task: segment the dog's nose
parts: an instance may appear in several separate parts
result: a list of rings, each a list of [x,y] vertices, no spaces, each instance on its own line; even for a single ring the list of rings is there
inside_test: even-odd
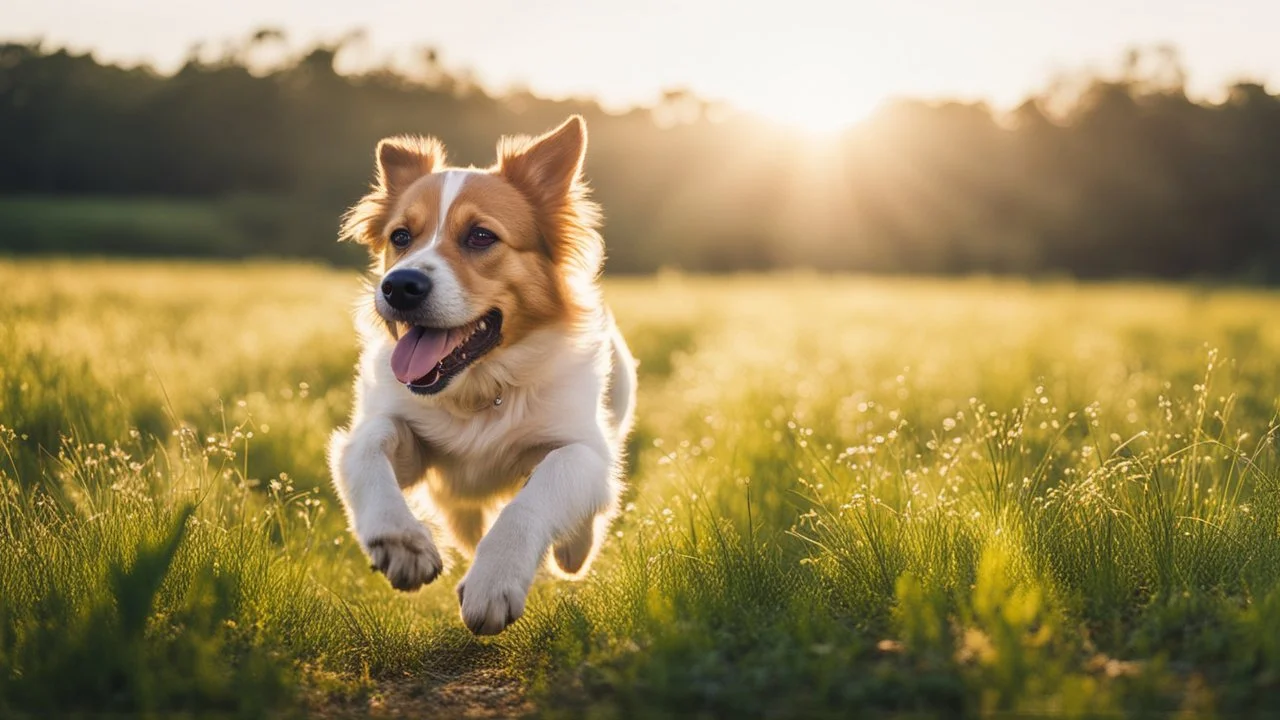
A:
[[[427,296],[431,288],[431,281],[427,275],[417,270],[402,269],[393,271],[384,277],[380,287],[381,293],[389,305],[398,310],[404,311],[411,310],[419,306]]]

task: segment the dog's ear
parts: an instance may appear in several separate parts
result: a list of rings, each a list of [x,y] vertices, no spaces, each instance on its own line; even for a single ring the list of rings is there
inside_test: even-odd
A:
[[[573,115],[557,128],[538,137],[506,137],[499,142],[497,172],[511,183],[532,205],[543,237],[553,261],[570,269],[575,276],[591,279],[598,273],[603,257],[603,243],[597,231],[600,220],[599,207],[588,198],[589,190],[581,175],[587,146],[586,123],[580,115]]]
[[[374,255],[382,251],[385,240],[381,235],[380,222],[394,201],[395,195],[417,180],[445,164],[446,156],[442,144],[434,138],[419,136],[396,136],[386,138],[378,143],[375,153],[375,186],[354,206],[344,213],[339,239],[349,239],[369,246]]]
[[[377,182],[380,189],[390,193],[400,192],[418,179],[445,165],[446,154],[443,146],[437,139],[423,136],[395,136],[384,139],[377,144],[376,152]]]
[[[556,129],[535,138],[505,137],[498,144],[498,171],[527,197],[530,202],[541,209],[552,210],[569,200],[570,193],[580,178],[587,145],[586,123],[580,115],[573,115]]]

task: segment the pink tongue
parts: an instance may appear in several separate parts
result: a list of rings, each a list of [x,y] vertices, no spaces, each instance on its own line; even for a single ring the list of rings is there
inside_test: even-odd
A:
[[[427,375],[451,349],[448,345],[449,330],[438,330],[414,326],[398,340],[391,357],[391,365],[396,378],[403,383],[410,383]]]

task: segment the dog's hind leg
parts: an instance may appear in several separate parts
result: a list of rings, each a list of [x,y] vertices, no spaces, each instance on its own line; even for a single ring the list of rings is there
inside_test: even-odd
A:
[[[557,567],[566,575],[571,577],[578,575],[583,568],[587,560],[592,554],[595,537],[595,518],[593,517],[582,523],[572,535],[555,545],[553,551],[553,556]]]
[[[440,509],[444,516],[451,536],[458,549],[468,554],[473,555],[480,540],[483,536],[486,528],[486,516],[483,508],[472,506]]]

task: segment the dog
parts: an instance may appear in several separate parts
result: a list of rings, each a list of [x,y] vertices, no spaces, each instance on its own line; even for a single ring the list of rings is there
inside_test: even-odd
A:
[[[635,402],[637,364],[601,296],[599,280],[603,259],[600,214],[582,174],[588,136],[584,120],[576,115],[540,137],[503,137],[497,145],[497,163],[487,169],[449,167],[442,143],[427,136],[395,136],[377,143],[374,186],[343,218],[342,237],[369,246],[374,277],[356,322],[361,342],[350,428],[334,431],[329,448],[330,469],[351,530],[372,564],[398,590],[413,591],[436,579],[444,567],[435,536],[411,511],[403,491],[425,485],[436,521],[471,564],[457,588],[462,621],[476,634],[497,634],[521,616],[535,572],[544,563],[560,577],[579,578],[587,572],[615,512]]]

